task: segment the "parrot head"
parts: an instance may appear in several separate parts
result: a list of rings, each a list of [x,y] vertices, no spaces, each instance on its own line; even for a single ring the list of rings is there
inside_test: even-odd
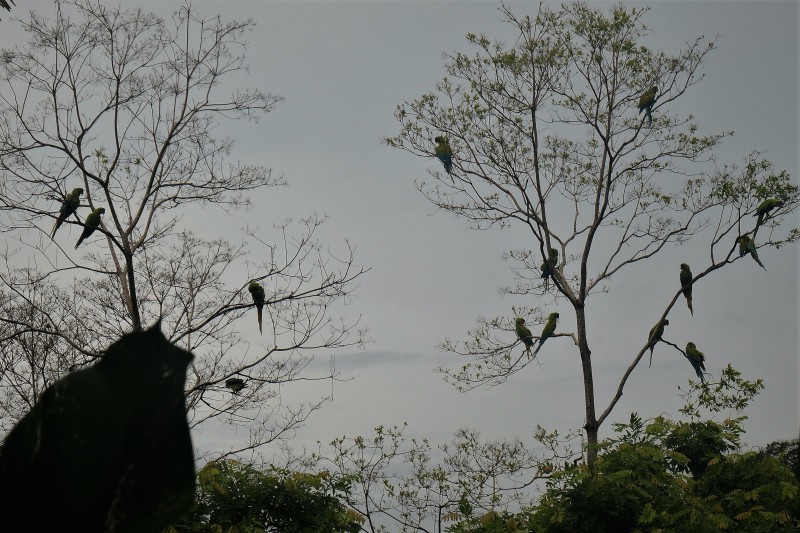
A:
[[[261,287],[261,285],[255,281],[251,281],[248,287],[248,291],[252,294],[258,291]]]
[[[550,313],[548,317],[548,320],[555,320],[559,318],[560,316],[558,312],[552,312],[554,313]]]
[[[686,346],[686,350],[688,353],[688,351],[696,349],[696,345],[692,342],[688,342]]]
[[[684,263],[683,262],[680,266],[681,270],[684,271],[688,271],[690,270],[690,266],[688,264]]]
[[[70,194],[74,197],[79,196],[83,194],[84,190],[83,188],[77,187],[79,188],[74,188]]]
[[[757,209],[765,212],[769,212],[773,209],[782,207],[784,205],[784,201],[773,198],[768,198],[759,205]]]
[[[518,317],[520,318],[516,318],[515,323],[517,325],[524,325],[525,323],[525,322],[524,318]]]
[[[556,258],[560,255],[559,254],[558,250],[554,248],[550,248],[550,256]]]
[[[441,144],[445,142],[447,140],[442,136],[438,136],[434,138],[434,140],[437,144]]]
[[[665,318],[660,322],[665,326],[670,324],[669,320]]]

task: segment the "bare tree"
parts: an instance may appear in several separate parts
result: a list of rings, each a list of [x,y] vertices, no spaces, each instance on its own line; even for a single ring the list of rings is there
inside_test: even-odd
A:
[[[424,158],[434,154],[433,139],[444,136],[452,153],[452,172],[432,171],[433,185],[418,180],[417,187],[435,206],[467,219],[475,230],[516,225],[529,231],[529,243],[507,254],[518,280],[506,293],[544,298],[547,306],[561,301],[572,309],[571,320],[564,314],[557,334],[572,338],[581,358],[589,465],[595,463],[599,429],[621,396],[626,381],[651,344],[647,331],[641,333],[642,347],[621,372],[618,387],[604,408],[595,405],[591,342],[587,335],[587,301],[592,294],[603,290],[608,280],[634,263],[651,260],[672,245],[702,238],[709,255],[693,260],[693,285],[739,258],[736,237],[749,234],[758,248],[794,242],[798,237],[797,229],[782,230],[779,223],[798,208],[798,191],[785,171],[777,172],[754,151],[740,168],[718,165],[712,151],[729,132],[701,135],[692,115],[683,115],[678,102],[703,79],[701,67],[716,42],[698,38],[673,55],[644,46],[650,31],[642,21],[647,9],[616,6],[604,11],[579,2],[552,9],[541,4],[536,17],[516,17],[506,6],[500,10],[519,35],[511,47],[471,33],[467,38],[477,51],[447,56],[446,75],[433,92],[399,106],[396,115],[402,130],[386,143]],[[466,342],[443,341],[442,348],[471,359],[458,370],[444,369],[447,379],[462,390],[501,383],[535,361],[524,353],[515,354],[514,318],[481,320]],[[752,212],[767,197],[782,201],[759,228]],[[541,323],[547,314],[539,305],[514,308],[514,315]],[[560,252],[548,285],[542,271],[552,248]],[[682,291],[676,277],[674,296],[665,303],[660,318],[665,320]],[[652,86],[657,88],[656,99],[644,115],[640,99]],[[444,160],[448,151],[442,147],[437,154]]]
[[[0,227],[6,238],[5,267],[0,273],[3,313],[0,319],[4,398],[2,415],[13,421],[44,387],[72,367],[88,364],[121,334],[160,320],[168,338],[196,355],[188,380],[187,403],[193,427],[215,418],[249,428],[250,437],[231,451],[251,449],[287,434],[319,406],[322,400],[295,407],[280,405],[279,384],[304,379],[336,379],[337,373],[309,377],[304,371],[316,351],[363,343],[364,331],[357,329],[358,317],[347,320],[334,315],[336,305],[349,297],[364,269],[354,263],[354,248],[347,242],[338,253],[322,245],[314,234],[324,218],[316,215],[267,228],[241,232],[239,243],[192,232],[182,219],[192,206],[212,206],[231,212],[249,207],[251,193],[285,183],[268,168],[230,160],[234,140],[214,135],[223,120],[257,121],[282,99],[256,89],[230,88],[245,67],[245,35],[255,23],[202,16],[187,2],[168,21],[140,10],[107,7],[92,0],[55,0],[52,18],[34,13],[21,23],[30,38],[27,44],[2,51],[0,83]],[[254,303],[245,289],[255,279],[266,288],[267,333],[258,347],[248,345],[240,330],[255,330]],[[78,210],[68,216],[56,233],[54,224],[70,190],[82,188]],[[87,228],[84,217],[100,207],[105,210],[100,226],[79,246],[71,246]],[[224,385],[229,378],[243,379],[245,387],[235,394]]]
[[[535,453],[519,439],[490,441],[483,441],[476,430],[459,430],[450,443],[432,447],[427,440],[408,439],[404,436],[405,426],[388,428],[376,427],[373,437],[335,438],[330,444],[330,449],[321,449],[296,460],[295,468],[308,468],[313,472],[325,471],[349,483],[351,488],[345,503],[363,518],[362,530],[371,533],[390,531],[439,533],[447,528],[448,524],[468,517],[516,512],[531,505],[534,499],[531,487],[537,480],[548,478],[554,464],[561,464],[573,454],[571,448],[565,445],[565,440],[571,440],[576,436],[547,432],[538,426],[535,435],[540,453]]]

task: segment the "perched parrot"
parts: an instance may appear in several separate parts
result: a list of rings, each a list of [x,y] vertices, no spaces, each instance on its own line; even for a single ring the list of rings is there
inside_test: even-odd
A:
[[[80,197],[83,192],[83,188],[75,188],[68,194],[66,196],[61,206],[58,216],[51,234],[51,238],[53,238],[59,228],[65,220],[77,211],[80,203]]]
[[[683,293],[685,297],[691,314],[693,315],[692,300],[692,279],[693,277],[690,268],[688,264],[684,263],[680,265],[681,270],[680,275],[680,281]]]
[[[639,100],[638,107],[640,115],[642,111],[645,111],[648,119],[648,125],[652,125],[652,119],[651,110],[656,100],[656,96],[658,91],[658,87],[653,86],[649,90],[642,94]]]
[[[525,325],[525,320],[521,317],[516,319],[515,324],[515,331],[517,336],[524,344],[526,348],[526,351],[530,357],[530,350],[534,343],[532,338],[532,334],[530,330]]]
[[[547,323],[546,323],[541,335],[539,339],[538,345],[533,355],[535,357],[538,353],[543,344],[548,338],[552,336],[555,331],[556,327],[557,320],[560,315],[556,312],[549,314]]]
[[[75,249],[100,226],[102,213],[105,213],[105,209],[101,207],[93,210],[86,218],[84,224],[84,229],[80,237],[75,246]]]
[[[237,394],[244,388],[245,384],[244,380],[240,378],[230,378],[225,381],[225,386],[231,390],[233,394]]]
[[[759,226],[763,223],[764,219],[773,209],[781,207],[784,203],[783,201],[776,199],[773,198],[765,200],[758,206],[754,215],[758,217],[757,222],[757,226]]]
[[[452,174],[452,150],[446,138],[442,136],[437,136],[434,140],[437,144],[435,148],[435,155],[442,163],[447,173]]]
[[[669,325],[669,321],[666,319],[661,320],[650,330],[648,340],[648,346],[650,350],[650,366],[652,366],[652,359],[654,347],[661,339],[666,325]]]
[[[541,268],[542,273],[541,277],[544,281],[545,289],[548,289],[548,281],[557,267],[559,254],[558,250],[554,248],[550,248],[550,253],[547,261],[543,261]]]
[[[705,358],[704,354],[698,350],[693,342],[689,342],[686,346],[686,356],[693,367],[697,375],[703,383],[705,382],[703,372],[705,368],[704,364]]]
[[[737,237],[736,242],[740,243],[739,244],[739,256],[742,257],[749,253],[758,264],[765,270],[767,270],[763,264],[759,259],[754,241],[746,235]]]
[[[263,286],[254,281],[249,284],[248,289],[252,297],[254,303],[257,309],[257,315],[259,328],[259,332],[262,333],[262,317],[263,307],[265,303],[265,292]]]

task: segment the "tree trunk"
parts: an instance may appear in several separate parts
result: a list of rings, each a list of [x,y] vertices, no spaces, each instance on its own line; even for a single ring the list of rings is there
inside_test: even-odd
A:
[[[582,303],[575,306],[576,311],[578,344],[581,360],[583,374],[585,401],[585,423],[584,427],[587,437],[587,465],[592,468],[597,458],[597,453],[598,433],[599,427],[596,418],[592,369],[591,360],[591,351],[588,344],[586,331],[585,314],[585,309]]]
[[[128,287],[130,300],[131,317],[133,324],[133,331],[143,331],[137,297],[132,255],[128,253],[124,253],[125,261],[125,266],[127,274]]]

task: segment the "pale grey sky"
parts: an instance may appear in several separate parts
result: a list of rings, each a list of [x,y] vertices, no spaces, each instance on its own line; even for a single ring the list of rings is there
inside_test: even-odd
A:
[[[258,124],[225,124],[225,132],[237,139],[232,158],[270,166],[288,180],[290,188],[265,190],[254,198],[257,208],[233,218],[211,210],[199,222],[207,236],[225,226],[234,234],[240,226],[270,223],[319,211],[330,216],[320,235],[335,248],[346,238],[357,246],[357,262],[371,269],[343,314],[361,315],[374,340],[364,351],[337,354],[336,368],[357,379],[335,385],[334,400],[312,417],[293,442],[299,447],[343,435],[369,434],[375,426],[409,423],[408,435],[443,442],[464,425],[480,429],[486,437],[530,437],[537,423],[553,430],[583,425],[583,389],[577,352],[566,338],[552,339],[540,354],[541,368],[532,365],[500,387],[461,394],[445,383],[433,368],[463,362],[433,348],[446,337],[461,339],[479,316],[511,315],[511,305],[536,304],[497,293],[500,287],[514,282],[502,252],[526,246],[526,235],[519,230],[476,232],[450,214],[436,211],[415,189],[412,182],[440,164],[385,147],[380,139],[396,133],[395,106],[433,89],[444,74],[442,53],[468,49],[465,34],[473,31],[512,43],[517,37],[511,26],[502,22],[497,2],[287,2],[230,0],[198,2],[204,13],[257,20],[256,30],[249,35],[249,75],[241,81],[287,98]],[[645,20],[655,29],[650,45],[673,52],[694,36],[720,34],[717,50],[708,55],[704,80],[679,101],[708,133],[731,129],[737,133],[717,151],[722,163],[739,163],[754,148],[798,180],[798,11],[796,2],[719,2],[655,2]],[[673,310],[665,338],[681,345],[691,339],[707,354],[707,368],[713,375],[730,362],[748,378],[765,378],[766,389],[750,409],[745,443],[757,445],[798,435],[798,246],[760,252],[767,273],[748,260],[738,262],[695,287],[695,317],[680,302]],[[703,267],[703,247],[668,248],[654,260],[632,267],[613,280],[610,293],[589,299],[589,337],[593,352],[598,407],[603,410],[624,371],[676,289],[679,263],[689,260],[697,272]],[[665,412],[675,414],[682,402],[677,389],[694,376],[690,364],[673,350],[657,348],[652,368],[639,365],[600,437],[611,434],[611,421],[626,420],[632,410],[648,418]],[[204,429],[193,436],[200,450],[223,447],[237,437],[230,426]],[[286,398],[302,399],[330,392],[330,384],[285,387]],[[574,319],[561,302],[560,332],[574,330]],[[178,2],[144,2],[145,7],[166,15]],[[535,2],[509,3],[516,14],[533,13]],[[16,11],[48,4],[20,2]],[[318,363],[327,368],[329,355],[322,352]]]

